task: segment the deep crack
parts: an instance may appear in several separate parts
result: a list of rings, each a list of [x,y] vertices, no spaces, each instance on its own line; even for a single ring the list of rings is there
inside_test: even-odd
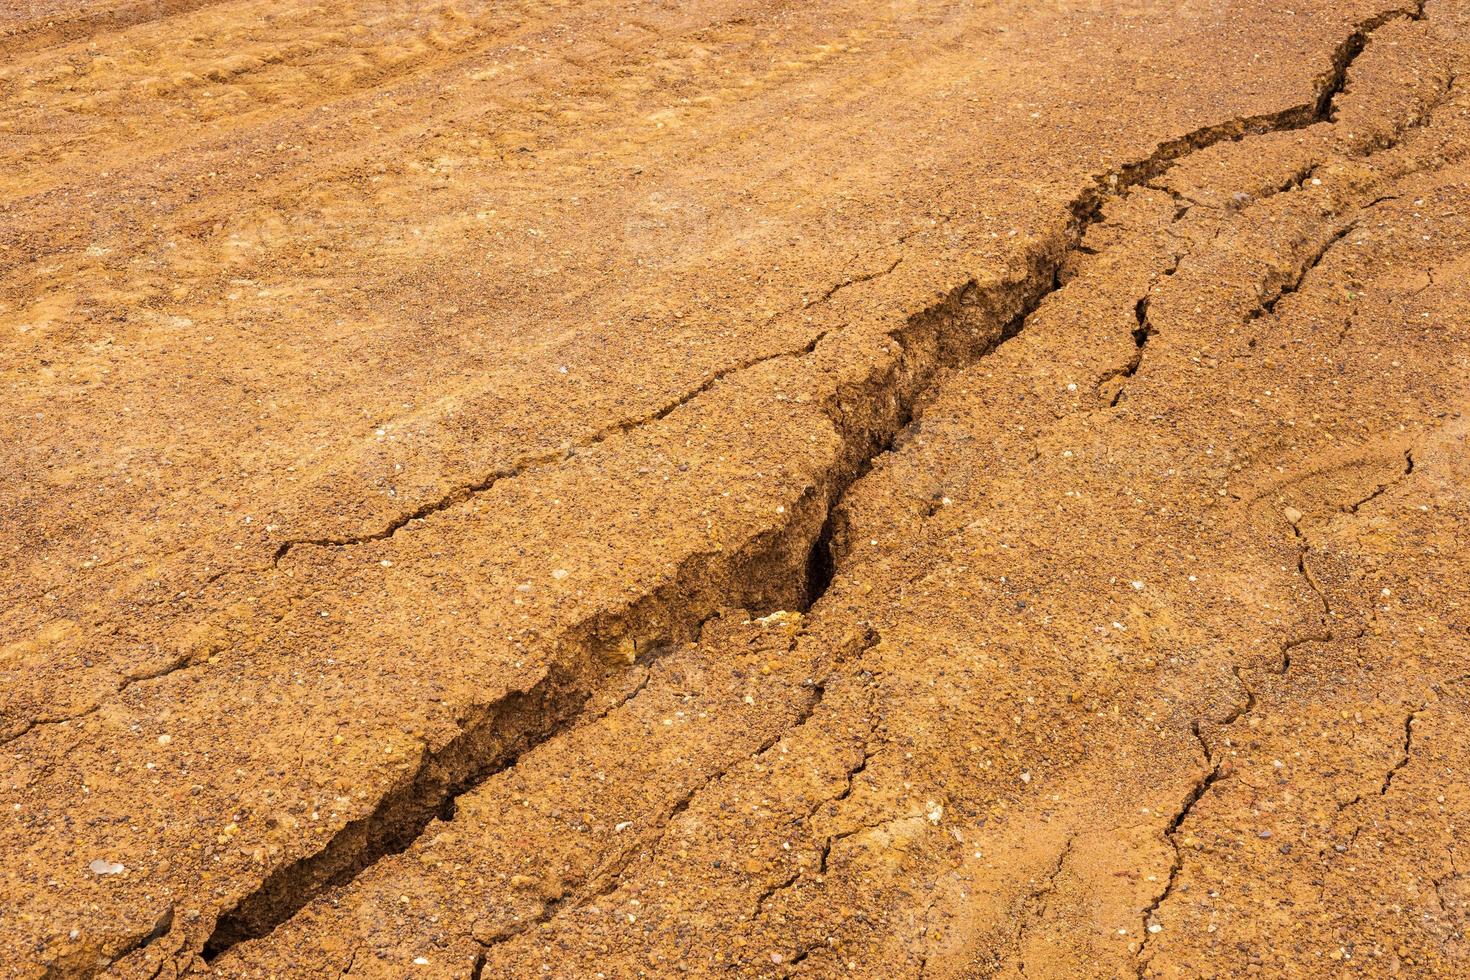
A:
[[[1066,226],[1031,256],[1024,276],[983,289],[974,279],[948,291],[938,303],[911,317],[889,334],[899,351],[891,364],[853,390],[841,390],[825,408],[845,450],[793,510],[806,509],[808,520],[793,519],[758,538],[740,555],[694,556],[675,573],[713,577],[716,561],[732,569],[742,560],[765,569],[772,581],[751,585],[753,593],[800,594],[808,606],[824,595],[843,558],[832,545],[831,514],[846,489],[911,427],[915,410],[946,370],[971,364],[1020,332],[1044,299],[1061,287],[1060,270],[1108,200],[1167,171],[1179,158],[1217,143],[1261,132],[1297,129],[1330,118],[1333,101],[1344,85],[1347,70],[1373,28],[1396,16],[1417,16],[1417,12],[1396,9],[1368,19],[1338,46],[1312,100],[1271,113],[1227,120],[1161,143],[1150,155],[1097,176],[1070,202]],[[327,888],[346,883],[385,854],[402,852],[457,796],[572,724],[607,669],[595,669],[598,637],[610,632],[625,632],[632,610],[585,625],[571,655],[552,664],[538,684],[468,710],[456,737],[436,751],[426,750],[408,781],[384,796],[373,812],[349,823],[319,851],[275,870],[262,885],[221,916],[204,952],[212,960],[240,941],[265,935]],[[341,546],[388,538],[410,523],[440,512],[535,466],[565,459],[566,452],[539,455],[439,498],[369,534],[338,539],[292,540],[279,545],[277,563],[299,544]],[[775,358],[809,356],[827,336],[824,332],[795,350],[766,355],[725,369],[646,417],[610,425],[570,451],[582,451],[632,429],[665,418],[734,373]],[[712,610],[668,594],[677,588],[648,595],[643,605],[661,605],[683,634]],[[1220,774],[1218,766],[1201,780],[1171,824],[1171,833]],[[794,550],[805,557],[797,569],[782,557]],[[782,578],[799,577],[796,589]]]

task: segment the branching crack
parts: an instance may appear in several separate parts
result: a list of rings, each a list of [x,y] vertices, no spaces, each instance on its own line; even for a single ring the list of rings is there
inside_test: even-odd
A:
[[[878,734],[878,722],[876,717],[870,717],[868,730],[863,737],[864,752],[859,761],[846,771],[842,790],[832,797],[815,802],[807,813],[795,822],[799,824],[809,826],[812,820],[823,807],[840,802],[848,798],[853,790],[857,776],[865,770],[876,752],[872,745]],[[766,889],[756,902],[750,918],[757,918],[770,898],[777,893],[793,886],[803,877],[804,871],[799,866],[789,878],[777,886]],[[817,874],[822,875],[826,874],[833,842],[850,834],[826,837],[819,852]]]
[[[1174,892],[1183,864],[1183,852],[1177,839],[1177,832],[1194,807],[1215,784],[1230,773],[1230,766],[1222,760],[1218,762],[1212,748],[1203,733],[1201,722],[1197,720],[1191,723],[1191,733],[1199,745],[1208,768],[1186,795],[1182,804],[1166,826],[1163,835],[1174,850],[1164,889],[1142,910],[1144,932],[1137,954],[1137,976],[1145,977],[1149,963],[1148,947],[1151,937],[1160,926],[1152,921],[1155,914]],[[1231,671],[1244,697],[1218,723],[1220,727],[1229,727],[1254,710],[1257,700],[1254,690],[1245,680],[1240,665],[1232,665]],[[1330,632],[1323,630],[1285,642],[1282,646],[1279,663],[1268,672],[1283,677],[1291,667],[1291,651],[1298,646],[1311,642],[1329,642],[1333,637]],[[1320,598],[1326,614],[1331,612],[1324,594],[1312,578],[1305,565],[1306,539],[1295,523],[1290,523],[1292,533],[1301,543],[1300,572]]]
[[[613,857],[589,877],[586,886],[546,903],[539,914],[504,930],[492,938],[481,943],[484,952],[519,935],[528,929],[549,921],[566,910],[575,910],[612,893],[621,885],[632,862],[640,855],[658,853],[664,840],[677,818],[687,810],[697,796],[711,786],[727,777],[731,767],[724,767],[714,772],[682,794],[658,824],[652,837],[645,837]],[[762,741],[750,754],[751,758],[759,757],[809,721],[825,697],[826,684],[811,684],[812,694],[791,724]]]
[[[827,543],[833,506],[879,454],[890,449],[912,423],[915,408],[948,369],[973,363],[1019,332],[1044,299],[1061,287],[1059,271],[1109,199],[1164,173],[1180,158],[1216,143],[1266,131],[1297,129],[1327,119],[1350,65],[1373,28],[1394,17],[1418,14],[1398,8],[1365,21],[1338,46],[1310,101],[1275,112],[1227,120],[1161,143],[1150,155],[1097,176],[1071,201],[1067,224],[1029,256],[1028,269],[1013,279],[982,288],[974,279],[946,292],[938,303],[912,316],[889,333],[896,359],[822,406],[842,441],[843,455],[809,487],[801,507],[815,508],[815,525],[792,520],[762,536],[745,555],[697,556],[680,567],[678,575],[709,576],[713,560],[733,566],[737,559],[768,567],[771,575],[811,577],[805,603],[819,599],[841,559]],[[598,663],[592,641],[621,624],[620,614],[587,626],[536,685],[466,710],[458,735],[436,751],[425,750],[418,766],[368,814],[348,824],[316,852],[276,869],[259,888],[222,915],[203,952],[211,960],[239,941],[264,935],[327,888],[345,883],[381,857],[407,848],[433,818],[452,812],[453,798],[516,761],[523,753],[576,723],[588,698],[612,668]],[[461,487],[370,533],[345,537],[285,541],[275,552],[277,564],[297,545],[346,546],[388,538],[407,525],[453,506],[537,466],[551,464],[638,427],[665,418],[733,374],[772,359],[809,356],[828,335],[824,331],[798,348],[754,358],[725,369],[646,416],[608,426],[569,450],[531,456],[478,482]],[[678,588],[647,597],[680,633],[710,612],[698,602],[678,601]],[[1217,765],[1199,781],[1170,825],[1169,837],[1222,772]],[[821,549],[827,555],[793,569],[777,563],[780,556],[796,548]],[[615,887],[620,866],[601,873],[602,887]],[[868,277],[854,277],[825,294],[885,273],[881,270]],[[1146,343],[1150,332],[1145,319],[1137,343]]]
[[[1070,204],[1072,220],[1063,252],[1079,248],[1085,229],[1100,220],[1102,206],[1111,197],[1161,176],[1181,157],[1226,140],[1238,140],[1254,133],[1299,129],[1329,119],[1334,98],[1343,90],[1349,65],[1362,50],[1370,33],[1387,21],[1402,16],[1418,19],[1422,14],[1422,2],[1413,8],[1395,8],[1363,21],[1335,50],[1328,69],[1317,79],[1317,94],[1311,101],[1274,112],[1236,118],[1204,127],[1159,145],[1150,156],[1123,165],[1100,176]],[[809,355],[826,336],[825,331],[799,348],[760,356],[725,368],[652,413],[605,427],[568,450],[536,455],[451,492],[395,519],[376,531],[343,537],[287,540],[279,545],[272,560],[277,564],[297,545],[349,546],[388,538],[407,525],[447,509],[493,487],[500,480],[516,477],[535,467],[557,462],[617,435],[665,418],[730,375],[772,359]],[[1015,333],[1044,296],[1060,287],[1057,276],[1062,264],[1059,254],[1039,273],[1051,288],[1038,290],[1014,319],[1013,326],[1002,331],[1002,341]],[[828,289],[817,302],[826,300],[843,288],[891,273],[901,261],[901,255],[888,268],[846,280]],[[961,293],[975,288],[971,282]],[[993,344],[977,353],[986,354]]]

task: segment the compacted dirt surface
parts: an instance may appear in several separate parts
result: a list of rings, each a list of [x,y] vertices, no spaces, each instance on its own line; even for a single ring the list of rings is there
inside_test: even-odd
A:
[[[1128,977],[1470,976],[1470,4],[1455,0],[1091,2],[733,2],[11,0],[0,12],[0,975],[20,977]]]

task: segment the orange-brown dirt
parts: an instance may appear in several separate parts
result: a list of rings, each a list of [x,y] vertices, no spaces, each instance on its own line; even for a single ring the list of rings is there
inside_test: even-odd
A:
[[[0,448],[0,975],[20,977],[1136,977],[1470,976],[1470,5],[1462,0],[1142,3],[558,2],[12,0],[0,7]]]

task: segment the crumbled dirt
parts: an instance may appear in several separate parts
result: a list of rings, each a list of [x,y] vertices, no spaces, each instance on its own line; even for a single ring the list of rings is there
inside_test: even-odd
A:
[[[3,329],[0,508],[0,974],[21,977],[1235,976],[1466,975],[1470,796],[1470,496],[1470,7],[1455,2],[1265,5],[396,3],[333,5],[98,1],[0,10],[0,325]]]

